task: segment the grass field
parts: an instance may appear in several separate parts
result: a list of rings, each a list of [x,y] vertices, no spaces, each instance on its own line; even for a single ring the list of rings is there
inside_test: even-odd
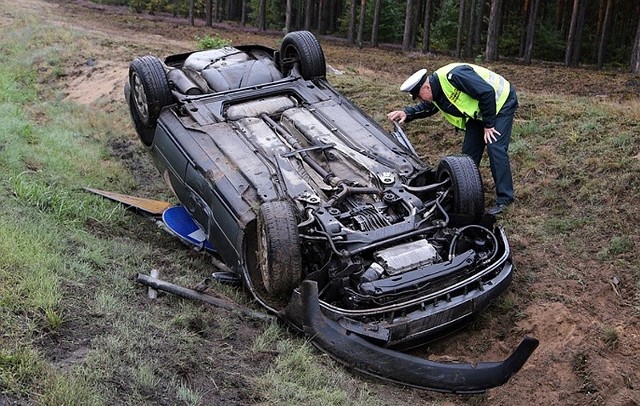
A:
[[[1,1],[0,30],[0,210],[0,405],[118,405],[307,404],[311,405],[440,404],[632,404],[640,402],[639,361],[636,356],[640,348],[640,268],[636,253],[640,244],[638,201],[640,197],[640,100],[636,89],[622,86],[637,79],[619,72],[560,72],[555,88],[539,88],[533,80],[558,69],[552,66],[522,67],[502,63],[498,65],[518,88],[521,102],[510,147],[518,200],[502,220],[509,235],[517,268],[512,289],[468,328],[447,340],[432,344],[421,353],[441,359],[464,354],[474,360],[501,359],[525,333],[539,337],[542,343],[526,368],[503,387],[478,396],[441,395],[379,383],[350,373],[281,325],[244,319],[238,314],[167,295],[151,302],[132,276],[155,269],[174,283],[190,287],[211,273],[211,261],[202,254],[188,250],[151,221],[85,190],[89,187],[173,201],[131,129],[120,83],[104,96],[85,104],[69,99],[70,89],[94,61],[99,65],[106,61],[125,72],[129,60],[144,53],[167,54],[197,46],[197,30],[129,15],[101,14],[93,10],[65,9],[65,5],[29,0],[16,5]],[[330,76],[330,82],[386,127],[385,113],[408,102],[396,89],[404,77],[421,63],[438,64],[445,61],[413,56],[396,70],[387,67],[407,57],[394,51],[357,50],[326,42],[327,61],[344,74]],[[442,155],[459,152],[461,135],[453,133],[439,118],[406,127],[420,155],[433,164]],[[246,306],[254,306],[243,292],[215,285],[209,293]],[[603,80],[623,84],[594,95],[579,91]],[[481,167],[489,205],[494,192],[487,161]],[[234,44],[247,39],[240,33],[219,31]],[[171,31],[170,39],[181,42],[171,49],[158,33]],[[275,46],[278,38],[262,36],[259,41]],[[91,80],[97,84],[101,70],[97,70]],[[127,34],[133,26],[140,38]]]

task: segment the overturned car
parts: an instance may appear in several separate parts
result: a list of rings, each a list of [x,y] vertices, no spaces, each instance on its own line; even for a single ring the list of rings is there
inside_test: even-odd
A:
[[[506,361],[471,364],[434,362],[398,351],[443,335],[476,315],[509,286],[513,269],[507,237],[493,216],[485,214],[483,188],[479,171],[467,156],[446,156],[433,168],[422,163],[399,125],[393,132],[387,132],[331,86],[327,80],[325,58],[321,47],[311,32],[299,31],[286,34],[278,50],[257,46],[226,47],[170,56],[163,61],[151,55],[132,60],[125,95],[136,131],[174,194],[206,235],[222,259],[260,304],[305,333],[313,344],[353,369],[405,385],[440,391],[474,393],[503,384],[522,367],[539,342],[527,336]]]

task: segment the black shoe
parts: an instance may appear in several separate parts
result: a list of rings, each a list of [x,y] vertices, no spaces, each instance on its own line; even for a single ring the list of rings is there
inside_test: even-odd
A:
[[[506,204],[497,204],[488,210],[487,213],[495,216],[501,214],[506,210],[507,206]]]

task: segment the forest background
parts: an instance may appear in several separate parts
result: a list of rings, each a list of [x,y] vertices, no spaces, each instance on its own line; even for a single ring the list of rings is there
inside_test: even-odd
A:
[[[424,53],[436,52],[488,62],[504,58],[519,58],[529,65],[532,59],[562,63],[566,66],[590,65],[628,68],[635,73],[640,72],[640,2],[635,0],[351,0],[99,0],[96,3],[131,6],[136,12],[169,12],[176,16],[184,16],[193,26],[196,19],[204,19],[206,25],[211,26],[215,23],[230,22],[260,30],[280,30],[287,32],[303,29],[312,31],[317,34],[341,37],[350,43],[359,46],[401,45],[403,51],[419,50]]]

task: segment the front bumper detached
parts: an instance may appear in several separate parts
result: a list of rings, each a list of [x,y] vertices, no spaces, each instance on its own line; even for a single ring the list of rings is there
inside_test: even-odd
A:
[[[305,334],[317,348],[330,355],[338,361],[360,372],[403,385],[442,392],[457,393],[481,393],[488,389],[504,384],[521,368],[539,344],[537,338],[525,337],[515,350],[506,360],[499,362],[483,362],[476,364],[436,362],[378,346],[347,330],[323,314],[319,304],[317,282],[306,280],[299,286],[302,310],[302,326]]]

